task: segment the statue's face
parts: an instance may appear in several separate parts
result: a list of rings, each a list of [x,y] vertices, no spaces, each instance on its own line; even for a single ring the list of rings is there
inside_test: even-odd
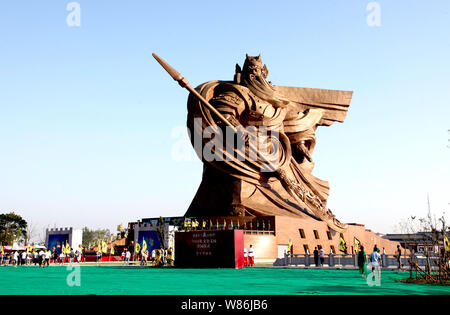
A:
[[[249,60],[248,67],[249,73],[254,75],[256,76],[260,76],[261,74],[262,67],[261,62],[257,59],[251,59],[247,58],[248,62]],[[254,58],[253,56],[252,58]]]

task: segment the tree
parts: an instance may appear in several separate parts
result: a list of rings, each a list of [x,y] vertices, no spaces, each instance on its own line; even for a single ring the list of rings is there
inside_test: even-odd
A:
[[[25,244],[26,245],[31,244],[34,238],[37,236],[36,231],[36,224],[33,223],[33,221],[29,221],[27,225],[26,231]]]
[[[416,216],[412,216],[402,221],[398,224],[398,229],[403,236],[403,247],[407,250],[409,250],[409,254],[410,256],[409,260],[410,264],[410,278],[413,278],[414,267],[414,263],[418,262],[415,253],[415,249],[418,245],[417,240],[413,237],[420,231],[420,227],[418,223],[419,220],[416,220]],[[416,278],[417,276],[417,269],[416,271]]]
[[[12,213],[0,214],[0,243],[3,245],[12,244],[17,241],[26,240],[27,236],[27,223],[21,216],[11,212]]]
[[[110,229],[105,229],[91,230],[87,227],[84,227],[82,231],[83,235],[83,245],[87,247],[91,244],[97,244],[98,241],[106,241],[110,238],[111,234],[109,230]]]
[[[160,215],[160,217],[158,220],[157,231],[157,235],[158,235],[161,247],[161,248],[165,248],[166,244],[165,226],[166,226],[164,219]]]
[[[39,228],[39,232],[36,233],[36,240],[38,244],[45,245],[46,239],[47,230],[50,229],[50,225],[48,224],[47,226]],[[56,224],[52,227],[56,228],[57,227]]]
[[[404,221],[399,224],[400,230],[404,233],[404,244],[410,249],[410,281],[415,282],[437,283],[444,284],[450,284],[450,254],[446,249],[446,242],[448,227],[445,220],[445,213],[438,219],[429,212],[426,218],[420,218],[412,217]],[[423,244],[423,251],[426,261],[424,268],[418,265],[416,253],[414,249],[419,244]],[[413,279],[413,272],[415,276]],[[422,236],[420,239],[417,237]]]

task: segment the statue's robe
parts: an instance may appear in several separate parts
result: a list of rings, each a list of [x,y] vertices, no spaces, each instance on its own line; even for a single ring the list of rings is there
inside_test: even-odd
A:
[[[204,164],[202,182],[185,216],[218,216],[241,215],[262,216],[267,215],[308,216],[329,222],[330,227],[339,231],[346,227],[335,219],[326,206],[329,190],[328,182],[319,179],[310,174],[315,164],[304,159],[296,159],[293,149],[297,143],[303,142],[311,154],[315,145],[315,128],[320,125],[329,125],[335,121],[344,121],[352,92],[282,87],[275,87],[279,92],[288,97],[291,101],[287,107],[277,107],[259,98],[243,86],[231,82],[209,81],[195,89],[234,126],[265,128],[279,132],[278,140],[272,138],[271,141],[279,141],[279,153],[276,157],[277,166],[285,170],[289,179],[301,187],[304,195],[301,200],[295,199],[288,193],[274,173],[261,171],[262,160],[249,160],[250,151],[247,145],[245,149],[245,160],[230,155],[224,144],[223,149],[218,148],[223,159],[210,161],[205,159],[203,153],[204,146],[209,140],[202,137],[205,128],[222,128],[226,125],[191,93],[188,100],[188,117],[187,122],[193,146],[202,152],[197,152]],[[195,142],[196,137],[203,140],[200,149]]]

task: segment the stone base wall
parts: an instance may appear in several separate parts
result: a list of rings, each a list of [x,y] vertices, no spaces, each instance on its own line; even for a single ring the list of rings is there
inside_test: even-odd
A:
[[[312,219],[305,219],[289,217],[275,216],[275,229],[277,245],[287,245],[290,238],[293,244],[294,254],[305,254],[305,244],[308,248],[311,255],[316,247],[321,246],[327,255],[332,247],[334,253],[340,253],[339,248],[340,234],[328,229],[326,223]],[[367,229],[361,224],[349,224],[347,230],[342,234],[347,246],[347,253],[350,254],[354,253],[353,249],[354,245],[354,238],[358,239],[365,249],[366,253],[371,253],[375,245],[382,251],[384,247],[387,254],[394,254],[399,243],[390,241],[381,237],[372,231]],[[299,230],[303,229],[303,238]]]

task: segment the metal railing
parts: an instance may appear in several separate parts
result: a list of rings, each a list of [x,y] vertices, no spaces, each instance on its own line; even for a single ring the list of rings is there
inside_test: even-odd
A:
[[[357,255],[351,254],[326,254],[323,259],[323,265],[319,257],[318,266],[339,267],[358,267]],[[274,266],[303,266],[307,267],[312,266],[316,266],[316,263],[313,255],[307,254],[285,254],[284,258],[279,258],[274,262]],[[381,259],[382,267],[387,268],[398,268],[399,266],[396,254],[395,255],[382,254]],[[411,255],[402,255],[400,260],[402,267],[407,269],[411,266],[408,261],[411,259]],[[415,259],[418,265],[422,267],[427,266],[427,258],[416,254]],[[430,263],[432,268],[436,268],[435,261],[438,261],[439,257],[430,257]],[[367,256],[367,260],[369,264],[369,260]]]
[[[249,234],[266,235],[275,235],[275,231],[261,230],[244,230],[244,234]]]

